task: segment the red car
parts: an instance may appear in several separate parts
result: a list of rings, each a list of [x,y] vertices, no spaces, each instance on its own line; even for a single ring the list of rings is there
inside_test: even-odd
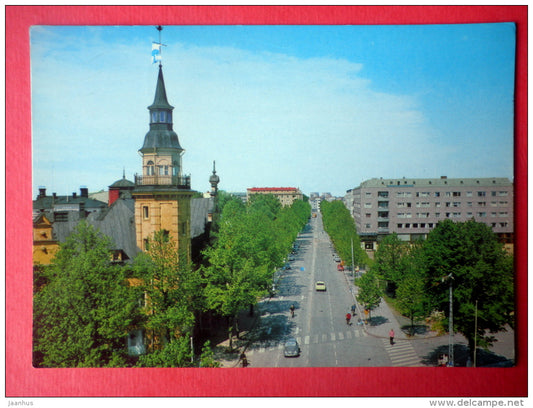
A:
[[[344,271],[344,269],[343,265],[339,264],[337,266],[338,271]]]

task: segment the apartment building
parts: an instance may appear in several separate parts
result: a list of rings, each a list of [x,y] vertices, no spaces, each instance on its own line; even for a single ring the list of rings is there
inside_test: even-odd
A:
[[[513,238],[514,225],[513,218],[513,183],[507,178],[448,178],[444,176],[436,179],[393,179],[375,178],[362,182],[360,186],[347,191],[343,201],[351,212],[356,224],[362,242],[367,250],[375,249],[380,236],[396,232],[401,239],[407,241],[425,237],[439,222],[445,219],[461,222],[473,219],[488,224],[503,242],[511,245]]]
[[[292,187],[263,187],[261,188],[255,187],[247,189],[247,199],[254,194],[271,194],[278,198],[283,206],[290,206],[296,200],[302,200],[303,196],[302,192],[298,188]]]

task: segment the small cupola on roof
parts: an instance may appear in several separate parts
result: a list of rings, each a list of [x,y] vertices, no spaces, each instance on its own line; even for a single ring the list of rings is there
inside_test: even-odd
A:
[[[172,112],[174,107],[169,104],[166,93],[162,69],[162,65],[159,65],[159,72],[157,82],[155,95],[153,103],[148,107],[150,114],[150,130],[145,136],[144,142],[140,152],[143,153],[150,151],[154,151],[160,148],[169,149],[176,149],[182,152],[183,150],[179,143],[178,135],[173,130]]]

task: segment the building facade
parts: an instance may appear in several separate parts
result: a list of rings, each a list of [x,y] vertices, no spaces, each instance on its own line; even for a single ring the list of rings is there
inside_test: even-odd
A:
[[[435,179],[392,179],[376,178],[365,181],[358,187],[348,191],[344,198],[345,205],[351,212],[363,245],[368,250],[376,249],[376,244],[381,236],[396,233],[402,240],[409,241],[424,237],[441,221],[445,219],[461,222],[473,219],[486,224],[497,234],[502,242],[509,244],[513,243],[514,221],[513,205],[514,201],[513,184],[508,178],[453,178],[442,177]]]
[[[303,196],[302,192],[298,188],[290,187],[263,187],[261,188],[255,187],[247,189],[247,200],[249,200],[250,196],[256,194],[271,194],[278,198],[283,206],[290,206],[296,200],[302,200]]]

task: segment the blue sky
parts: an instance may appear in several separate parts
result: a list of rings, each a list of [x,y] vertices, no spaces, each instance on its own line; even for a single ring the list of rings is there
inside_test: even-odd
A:
[[[342,196],[349,189],[372,177],[513,177],[513,122],[515,26],[511,23],[463,25],[353,26],[167,26],[162,30],[164,76],[169,103],[174,106],[174,128],[185,151],[183,158],[184,173],[191,174],[193,190],[208,191],[213,159],[221,180],[219,188],[228,191],[244,191],[249,187],[297,186],[306,194],[317,191]],[[138,153],[150,125],[147,107],[153,102],[158,68],[150,63],[151,43],[159,38],[154,26],[61,26],[33,26],[31,32],[33,191],[35,196],[40,185],[50,193],[69,194],[86,185],[91,192],[105,189],[125,173],[128,180],[141,171],[141,158]]]

